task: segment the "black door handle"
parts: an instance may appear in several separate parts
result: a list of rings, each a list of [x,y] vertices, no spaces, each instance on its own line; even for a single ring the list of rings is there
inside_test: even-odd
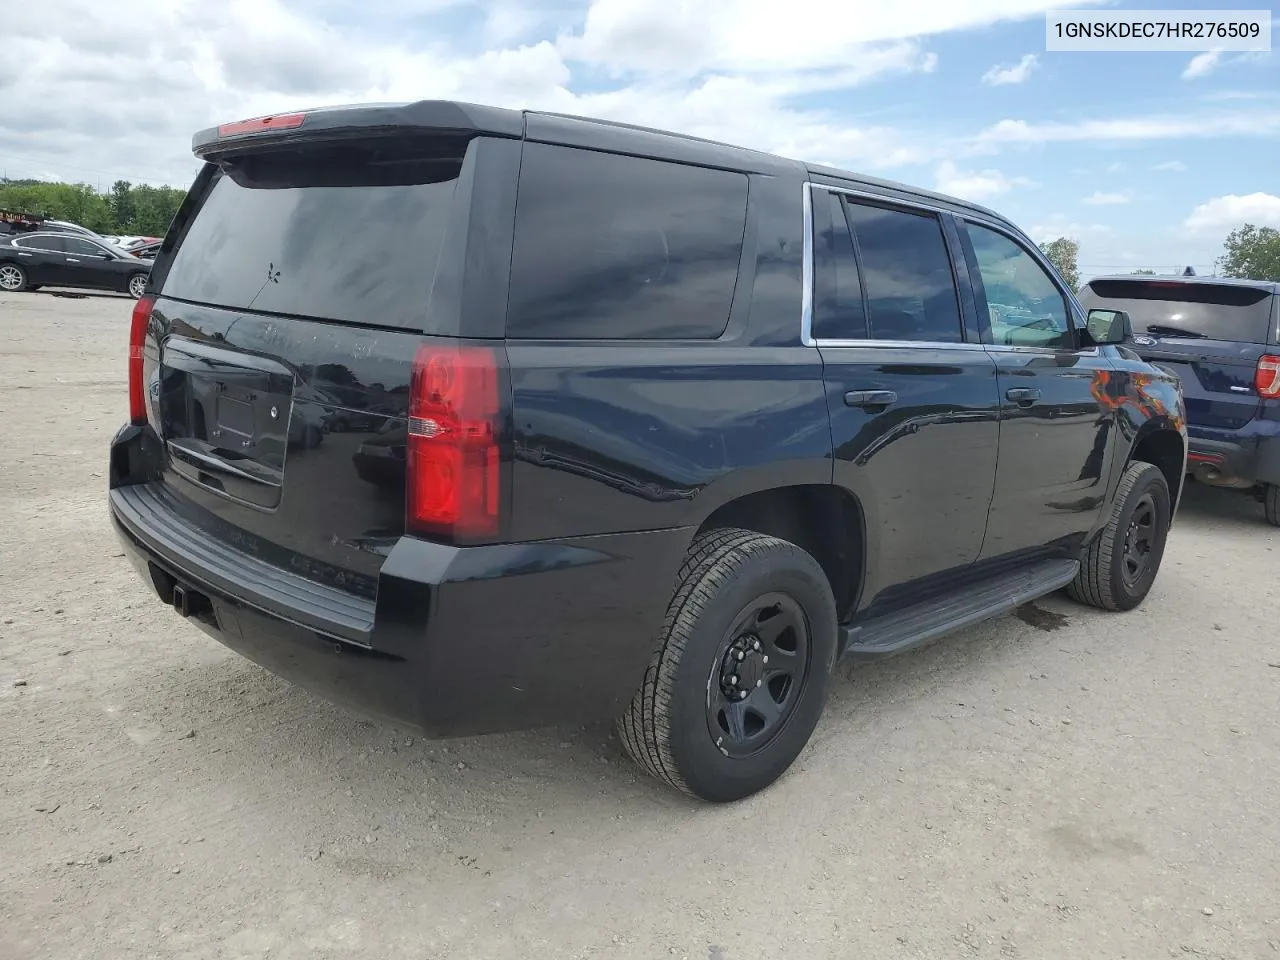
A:
[[[898,397],[895,392],[887,390],[866,390],[864,391],[850,391],[845,394],[844,401],[847,406],[864,408],[885,407],[897,402]]]
[[[1041,393],[1039,389],[1035,388],[1011,388],[1006,391],[1006,398],[1017,403],[1021,406],[1030,406],[1040,399]]]

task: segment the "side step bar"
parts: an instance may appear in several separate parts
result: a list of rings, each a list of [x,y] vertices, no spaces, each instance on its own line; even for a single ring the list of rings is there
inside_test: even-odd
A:
[[[1007,613],[1027,602],[1066,586],[1077,574],[1080,564],[1075,560],[1050,560],[1000,575],[986,582],[976,584],[962,596],[924,602],[916,606],[873,618],[865,622],[841,627],[841,656],[853,659],[881,658],[902,652],[975,624]]]

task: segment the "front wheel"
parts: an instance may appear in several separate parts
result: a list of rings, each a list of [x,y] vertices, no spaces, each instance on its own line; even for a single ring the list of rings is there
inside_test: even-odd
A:
[[[141,273],[135,273],[129,277],[127,285],[127,293],[134,299],[138,299],[142,297],[145,292],[148,280],[147,274]]]
[[[27,276],[22,268],[18,264],[10,263],[2,263],[0,267],[0,290],[7,292],[20,292],[29,288]]]
[[[787,770],[807,744],[820,716],[837,647],[837,619],[833,594],[823,570],[811,555],[792,543],[747,530],[718,529],[696,538],[680,571],[677,588],[668,609],[661,645],[649,663],[642,686],[618,723],[620,738],[631,757],[655,777],[695,797],[714,802],[736,801],[766,788]]]
[[[1172,502],[1166,478],[1156,466],[1142,462],[1133,462],[1128,465],[1118,487],[1109,522],[1084,552],[1079,573],[1067,589],[1070,596],[1079,602],[1111,611],[1126,611],[1138,606],[1150,590],[1160,566],[1172,516]]]

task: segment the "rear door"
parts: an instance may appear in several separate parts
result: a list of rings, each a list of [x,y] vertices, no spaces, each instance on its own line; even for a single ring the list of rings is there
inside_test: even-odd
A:
[[[460,333],[464,312],[493,317],[495,297],[506,292],[501,273],[485,269],[484,285],[468,271],[478,260],[467,248],[503,244],[502,218],[472,217],[473,202],[506,208],[507,260],[519,142],[481,138],[403,136],[262,150],[207,164],[177,218],[167,248],[153,270],[155,302],[143,372],[149,383],[149,421],[160,433],[167,455],[163,484],[169,507],[208,537],[329,586],[372,598],[384,558],[405,530],[405,474],[409,388],[415,353],[430,337]],[[509,185],[488,176],[497,168],[510,170]]]
[[[1080,293],[1084,306],[1127,311],[1133,323],[1134,339],[1130,346],[1144,358],[1178,375],[1183,387],[1189,429],[1201,428],[1211,433],[1240,430],[1258,415],[1262,405],[1254,387],[1258,358],[1269,352],[1267,345],[1275,342],[1275,298],[1267,288],[1236,283],[1118,278],[1093,280]]]
[[[47,284],[68,283],[64,238],[55,235],[43,234],[36,234],[19,238],[13,244],[17,249],[16,260],[24,268],[30,284]]]
[[[63,239],[66,250],[66,258],[67,282],[80,286],[98,289],[119,289],[124,283],[117,260],[100,246],[86,239],[68,236]]]
[[[864,606],[890,598],[886,591],[935,575],[966,568],[980,556],[995,481],[999,438],[997,377],[994,361],[967,331],[957,287],[954,236],[939,212],[840,192],[814,184],[810,190],[814,256],[813,294],[810,338],[822,354],[835,457],[834,482],[854,492],[865,509],[868,565],[864,589]]]

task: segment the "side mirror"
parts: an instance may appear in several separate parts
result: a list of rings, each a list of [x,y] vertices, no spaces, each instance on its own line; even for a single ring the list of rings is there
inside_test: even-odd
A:
[[[1087,330],[1092,341],[1097,345],[1119,345],[1129,340],[1132,335],[1132,324],[1129,315],[1123,311],[1100,309],[1090,309],[1087,319]]]

